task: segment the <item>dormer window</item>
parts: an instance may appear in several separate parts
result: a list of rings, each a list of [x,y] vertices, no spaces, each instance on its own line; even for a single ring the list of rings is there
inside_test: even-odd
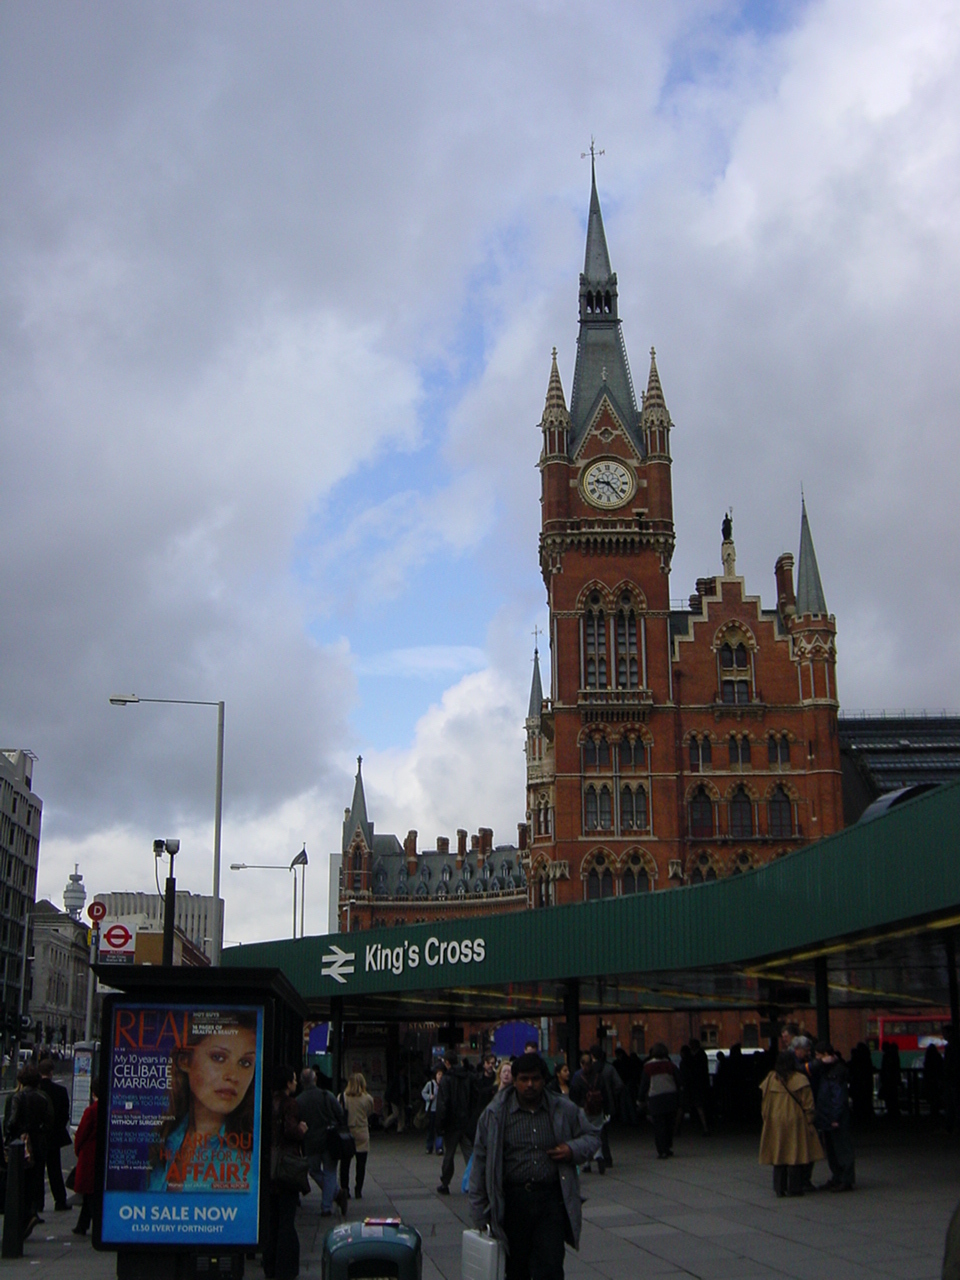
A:
[[[441,873],[441,878],[444,884],[448,884],[451,878],[451,868],[449,864],[444,864]]]

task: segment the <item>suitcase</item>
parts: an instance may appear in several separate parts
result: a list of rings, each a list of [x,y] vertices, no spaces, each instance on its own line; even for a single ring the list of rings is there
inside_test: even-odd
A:
[[[461,1276],[462,1280],[504,1280],[505,1270],[505,1254],[503,1246],[500,1241],[490,1234],[476,1230],[465,1230],[463,1234],[462,1249]]]

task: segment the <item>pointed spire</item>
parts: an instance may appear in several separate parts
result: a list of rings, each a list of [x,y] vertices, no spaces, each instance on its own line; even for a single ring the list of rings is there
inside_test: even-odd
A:
[[[797,615],[827,615],[828,611],[826,604],[804,500],[802,496],[801,530],[796,598]]]
[[[541,676],[539,662],[538,650],[535,646],[533,662],[533,673],[528,713],[528,719],[537,719],[541,718],[543,698]]]
[[[595,168],[595,159],[591,154],[591,170],[592,180],[583,275],[589,281],[595,283],[605,283],[612,274],[596,183]]]
[[[357,756],[357,770],[352,804],[349,812],[345,818],[343,828],[342,851],[346,853],[358,827],[368,849],[372,851],[373,843],[372,826],[368,820],[361,769],[363,757]]]
[[[543,426],[549,425],[568,424],[569,418],[557,361],[557,347],[552,348],[552,363],[542,421]]]
[[[647,389],[643,402],[644,412],[648,409],[652,410],[658,407],[666,409],[665,402],[656,362],[656,356],[655,347],[650,348],[650,369]]]

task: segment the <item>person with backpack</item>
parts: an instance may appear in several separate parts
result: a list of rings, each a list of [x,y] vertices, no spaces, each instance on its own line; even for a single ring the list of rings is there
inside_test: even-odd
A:
[[[22,1204],[22,1238],[26,1239],[42,1220],[39,1216],[39,1209],[42,1203],[46,1158],[49,1145],[54,1139],[54,1111],[50,1100],[40,1088],[41,1077],[37,1066],[28,1063],[17,1075],[18,1089],[9,1097],[4,1126],[6,1142],[21,1138],[24,1143],[24,1192]]]
[[[461,1064],[456,1050],[450,1049],[444,1056],[446,1071],[439,1085],[436,1112],[436,1131],[442,1133],[444,1151],[440,1182],[436,1192],[442,1195],[450,1195],[450,1183],[453,1178],[455,1151],[460,1147],[465,1163],[470,1160],[476,1123],[477,1082],[474,1073]]]
[[[650,1059],[643,1068],[639,1096],[641,1104],[645,1104],[653,1126],[655,1143],[658,1158],[666,1158],[674,1155],[672,1147],[680,1089],[680,1078],[678,1069],[670,1059],[666,1044],[659,1042],[652,1047]]]
[[[331,1216],[334,1201],[338,1204],[342,1215],[346,1215],[348,1192],[342,1187],[338,1187],[339,1132],[347,1129],[347,1117],[333,1093],[317,1086],[317,1073],[311,1068],[304,1068],[300,1075],[301,1091],[296,1100],[299,1119],[305,1122],[304,1153],[310,1162],[309,1174],[321,1189],[321,1216]]]
[[[570,1084],[570,1098],[582,1108],[589,1122],[597,1128],[600,1139],[600,1150],[597,1156],[597,1171],[602,1174],[613,1164],[609,1140],[609,1128],[612,1117],[619,1113],[620,1096],[624,1087],[617,1072],[606,1062],[604,1052],[597,1043],[581,1059],[581,1069]]]
[[[847,1068],[834,1048],[826,1042],[818,1042],[815,1051],[821,1069],[815,1102],[814,1125],[818,1132],[825,1150],[832,1177],[824,1186],[829,1191],[853,1191],[855,1184],[855,1159],[852,1139]]]

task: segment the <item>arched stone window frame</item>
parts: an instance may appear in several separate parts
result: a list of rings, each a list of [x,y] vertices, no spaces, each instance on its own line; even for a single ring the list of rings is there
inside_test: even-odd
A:
[[[655,858],[645,849],[639,846],[635,846],[627,849],[620,857],[618,869],[621,895],[636,892],[653,891],[658,875],[658,870]],[[641,869],[646,877],[646,887],[642,889],[629,889],[627,877],[632,874],[635,878],[639,873]]]
[[[604,847],[598,847],[590,852],[581,863],[580,874],[583,887],[583,901],[592,901],[615,897],[617,887],[615,873],[617,862],[616,856]]]
[[[758,797],[755,788],[744,781],[738,781],[727,790],[726,798],[727,834],[737,840],[754,838],[758,833]],[[744,813],[749,813],[749,830],[744,830]]]
[[[725,622],[715,633],[711,646],[715,653],[717,680],[718,700],[725,705],[743,705],[757,700],[757,659],[758,645],[755,635],[746,623],[738,619]],[[746,652],[746,664],[743,668],[736,666],[736,652],[741,644]],[[727,646],[735,659],[732,666],[724,667],[722,657]]]
[[[720,878],[722,869],[719,859],[711,851],[701,850],[690,855],[688,859],[687,882],[692,885],[697,885],[714,881]]]
[[[578,598],[577,609],[579,616],[580,662],[580,689],[604,690],[610,687],[612,647],[611,622],[612,599],[609,590],[601,583],[594,581],[583,588]]]
[[[796,787],[782,777],[768,787],[764,796],[764,805],[767,835],[776,840],[793,837],[799,832],[798,817],[798,808],[800,797]],[[778,791],[783,793],[790,804],[790,831],[774,830],[772,819],[771,804],[774,800]]]
[[[685,798],[685,806],[688,830],[691,837],[697,839],[714,838],[718,833],[718,808],[720,801],[720,795],[715,785],[708,780],[701,777],[694,783],[688,786]],[[711,822],[711,829],[709,833],[704,830],[698,831],[694,820],[695,814],[693,807],[694,801],[699,799],[701,791],[710,804]]]

